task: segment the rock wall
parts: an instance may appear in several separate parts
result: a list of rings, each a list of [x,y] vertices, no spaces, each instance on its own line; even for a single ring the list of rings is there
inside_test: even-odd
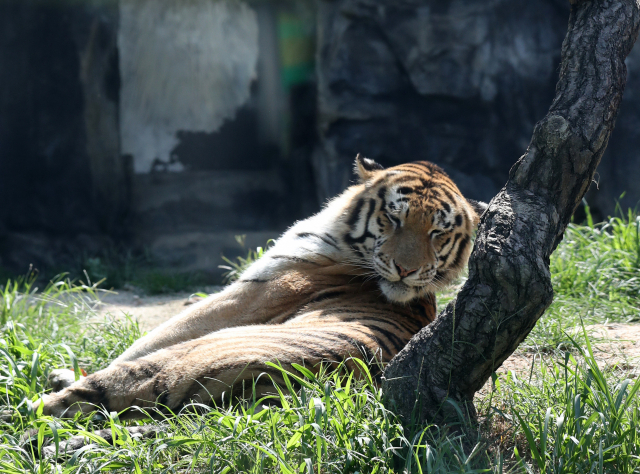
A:
[[[358,152],[388,165],[414,160],[428,160],[442,165],[468,197],[489,200],[506,181],[509,168],[526,149],[535,123],[546,113],[554,92],[561,46],[569,14],[569,2],[557,0],[361,0],[320,0],[318,49],[319,123],[321,142],[314,156],[317,185],[322,200],[346,187],[350,179],[353,159]],[[602,214],[613,212],[614,198],[627,191],[626,205],[634,205],[640,198],[640,188],[637,184],[640,171],[640,140],[638,136],[640,77],[636,78],[634,67],[640,56],[637,49],[629,59],[630,77],[618,124],[600,168],[600,192],[591,191],[590,198]]]
[[[249,246],[264,245],[268,237],[276,237],[291,221],[309,214],[304,206],[315,209],[308,160],[315,132],[313,85],[307,82],[285,90],[281,75],[280,13],[289,11],[285,4],[273,1],[248,3],[238,0],[24,0],[0,2],[0,197],[0,269],[23,274],[31,264],[47,275],[77,267],[82,259],[118,248],[151,249],[163,262],[177,269],[201,267],[216,271],[221,252],[230,257],[243,251],[233,236],[246,233]],[[284,129],[288,120],[295,123],[289,136]]]
[[[635,47],[627,58],[628,80],[616,123],[616,127],[612,134],[605,154],[597,170],[596,181],[592,185],[587,198],[588,202],[596,210],[596,218],[601,219],[607,216],[616,214],[615,205],[618,201],[622,209],[633,208],[640,211],[640,48],[637,42]]]

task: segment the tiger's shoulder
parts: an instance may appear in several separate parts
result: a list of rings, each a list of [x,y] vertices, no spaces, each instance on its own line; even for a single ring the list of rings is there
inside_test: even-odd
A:
[[[324,277],[345,275],[375,279],[387,300],[405,303],[433,292],[450,283],[460,274],[470,254],[472,237],[486,204],[465,198],[450,177],[437,165],[423,161],[408,163],[386,169],[372,160],[358,156],[355,163],[355,169],[360,181],[328,202],[319,213],[295,224],[285,232],[272,248],[241,277],[240,281],[268,281],[279,278],[286,272],[300,271],[299,275]]]

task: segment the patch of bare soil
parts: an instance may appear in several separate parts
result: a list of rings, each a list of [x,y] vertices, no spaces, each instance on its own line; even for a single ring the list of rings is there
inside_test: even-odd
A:
[[[640,324],[636,323],[623,324],[618,322],[609,324],[595,325],[586,327],[591,342],[595,358],[602,368],[616,366],[630,372],[630,376],[640,374]],[[530,373],[535,359],[535,364],[539,364],[541,355],[525,352],[516,352],[504,362],[497,372],[502,374],[512,370],[518,375]],[[539,366],[534,365],[533,370],[539,370]],[[556,357],[550,354],[549,357]]]
[[[100,298],[102,302],[97,309],[100,316],[109,314],[115,317],[120,317],[126,314],[138,320],[142,332],[148,332],[172,317],[187,309],[189,305],[203,299],[190,293],[178,293],[163,295],[148,296],[132,290],[119,290],[115,292],[105,292]],[[219,291],[221,287],[205,287],[204,292],[210,294]]]

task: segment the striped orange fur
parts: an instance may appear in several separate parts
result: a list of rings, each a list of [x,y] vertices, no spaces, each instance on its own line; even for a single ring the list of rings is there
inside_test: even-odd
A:
[[[146,335],[103,370],[72,383],[67,371],[54,371],[53,377],[67,387],[43,397],[45,415],[71,416],[79,410],[91,411],[98,406],[117,412],[131,406],[151,407],[159,405],[176,409],[193,400],[207,403],[240,394],[244,383],[258,379],[258,395],[273,388],[267,374],[280,383],[280,373],[266,365],[267,361],[279,362],[285,369],[296,363],[314,367],[321,361],[338,362],[354,356],[388,362],[419,330],[434,320],[436,313],[435,291],[458,277],[471,252],[471,237],[485,205],[464,199],[457,187],[439,167],[426,162],[416,162],[385,169],[371,160],[357,156],[355,167],[360,181],[329,202],[320,213],[293,225],[260,260],[254,263],[234,284],[187,309]]]

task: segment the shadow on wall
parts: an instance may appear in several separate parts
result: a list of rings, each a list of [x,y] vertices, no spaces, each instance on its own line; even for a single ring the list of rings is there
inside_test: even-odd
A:
[[[446,169],[467,197],[489,200],[506,181],[509,168],[527,147],[535,122],[545,115],[554,92],[561,44],[565,33],[569,7],[564,0],[494,0],[398,2],[394,0],[245,1],[231,0],[129,0],[92,2],[29,0],[0,4],[0,186],[0,265],[24,272],[31,262],[42,268],[59,268],[77,260],[79,254],[98,253],[106,247],[150,249],[169,270],[216,268],[223,251],[229,258],[242,251],[235,243],[235,234],[247,234],[247,245],[261,245],[350,184],[352,161],[358,152],[388,166],[408,161],[429,159]],[[637,46],[628,58],[629,78],[616,129],[599,169],[599,191],[593,186],[587,197],[597,218],[613,212],[614,200],[627,190],[621,206],[634,207],[640,199],[640,50]]]
[[[177,137],[180,143],[172,150],[172,154],[186,169],[205,170],[265,170],[278,160],[280,153],[278,147],[274,144],[262,144],[259,139],[258,128],[258,119],[254,108],[244,106],[238,110],[234,120],[226,121],[219,130],[209,133],[205,132],[177,131]]]
[[[13,205],[0,207],[0,265],[23,273],[32,263],[46,272],[77,265],[78,255],[97,254],[106,248],[145,248],[158,254],[158,263],[177,270],[203,267],[217,269],[222,252],[231,257],[240,252],[233,236],[248,232],[248,245],[263,245],[293,221],[317,210],[309,157],[315,143],[314,18],[307,2],[262,2],[254,4],[232,0],[178,2],[174,0],[132,0],[88,2],[33,0],[0,3],[0,166],[0,197]]]

